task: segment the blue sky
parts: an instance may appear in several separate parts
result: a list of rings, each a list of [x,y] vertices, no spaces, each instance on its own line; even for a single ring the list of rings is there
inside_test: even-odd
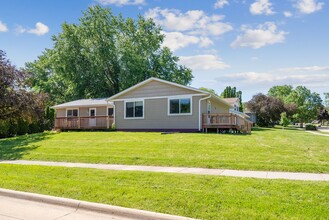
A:
[[[152,18],[161,26],[166,37],[164,45],[169,46],[180,59],[180,63],[192,69],[194,77],[192,87],[208,87],[214,89],[219,93],[228,85],[234,86],[243,91],[243,98],[245,102],[258,92],[266,93],[271,86],[276,85],[290,84],[295,86],[304,85],[323,96],[323,92],[329,92],[329,3],[324,0],[157,0],[27,0],[0,0],[0,49],[4,50],[12,62],[19,67],[23,67],[25,62],[33,61],[41,54],[44,49],[52,47],[51,36],[61,32],[61,26],[62,22],[76,23],[84,10],[93,5],[98,4],[111,8],[115,14],[121,13],[125,17],[135,17],[139,14]]]

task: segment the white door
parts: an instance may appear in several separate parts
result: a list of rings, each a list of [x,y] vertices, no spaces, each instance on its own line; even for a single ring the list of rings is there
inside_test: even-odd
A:
[[[96,116],[95,118],[96,114],[96,108],[90,108],[89,111],[89,117],[90,115],[89,122],[89,126],[92,127],[96,126]]]

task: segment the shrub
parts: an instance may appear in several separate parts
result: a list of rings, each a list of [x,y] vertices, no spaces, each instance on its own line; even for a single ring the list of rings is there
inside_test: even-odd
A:
[[[305,127],[306,130],[317,130],[317,126],[313,124],[306,124]]]

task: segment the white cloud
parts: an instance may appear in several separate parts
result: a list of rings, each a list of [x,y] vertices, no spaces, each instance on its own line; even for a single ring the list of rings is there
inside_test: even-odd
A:
[[[0,23],[0,32],[7,32],[8,30],[7,25],[6,27],[6,23],[5,25],[1,20]]]
[[[200,37],[188,35],[186,35],[180,32],[166,32],[162,31],[162,34],[166,35],[163,43],[163,46],[169,47],[172,51],[176,51],[177,50],[188,46],[194,44],[198,44],[199,47],[204,48],[208,47],[211,45],[213,45],[213,41],[207,37]]]
[[[225,7],[224,6],[229,4],[228,0],[217,0],[215,4],[214,5],[215,10],[216,9],[221,8]]]
[[[328,86],[329,78],[329,66],[310,66],[308,67],[293,67],[276,69],[271,71],[263,72],[256,72],[252,71],[248,72],[243,72],[227,74],[221,76],[215,79],[217,83],[228,84],[232,84],[237,86],[242,89],[246,89],[250,90],[257,89],[258,92],[262,90],[262,89],[267,90],[272,86],[277,85],[282,85],[287,84],[295,86],[302,85],[315,90],[323,89],[323,91],[327,90]]]
[[[251,4],[249,9],[251,13],[251,14],[255,15],[259,15],[263,14],[267,15],[271,15],[275,13],[273,10],[272,3],[268,0],[256,0],[255,2]]]
[[[329,71],[329,66],[310,66],[306,67],[295,67],[283,68],[279,69],[280,71],[289,72],[306,72],[323,71]]]
[[[306,14],[310,14],[320,10],[323,8],[324,4],[323,2],[317,2],[317,0],[297,0],[295,7],[302,13]]]
[[[179,32],[163,32],[164,35],[165,33],[165,38],[163,44],[163,46],[169,47],[172,51],[176,51],[178,49],[183,48],[191,44],[195,44],[199,43],[199,38],[194,36],[185,35]]]
[[[196,55],[194,56],[181,56],[180,59],[179,63],[186,66],[186,67],[190,68],[194,71],[201,70],[219,70],[229,68],[230,66],[224,63],[218,56],[212,55]]]
[[[292,17],[293,14],[289,11],[284,11],[283,13],[285,17]]]
[[[37,22],[35,26],[36,27],[31,29],[23,28],[25,27],[18,25],[20,26],[17,26],[15,30],[16,32],[16,33],[20,34],[25,33],[29,33],[34,34],[40,36],[45,34],[49,32],[49,30],[48,26],[40,22]]]
[[[265,23],[258,26],[257,29],[251,29],[245,26],[242,26],[243,35],[239,35],[231,44],[231,47],[235,48],[244,47],[250,47],[256,49],[260,48],[267,45],[270,45],[278,43],[283,43],[285,39],[285,35],[288,33],[283,31],[278,31],[276,26],[275,23],[271,22],[265,22]]]
[[[143,0],[97,0],[100,4],[105,5],[110,5],[112,4],[117,6],[132,5],[141,5],[145,4],[145,1]]]
[[[179,10],[173,9],[160,9],[159,7],[155,7],[157,8],[149,9],[145,14],[146,17],[151,18],[158,24],[163,27],[167,31],[175,31],[186,32],[189,34],[198,35],[202,35],[206,36],[209,35],[218,36],[227,32],[233,30],[233,28],[230,24],[222,22],[225,16],[215,15],[209,16],[205,14],[205,12],[201,10],[191,10],[183,13]]]
[[[214,42],[210,39],[207,37],[200,37],[200,40],[199,47],[204,48],[210,47],[209,46],[214,44]]]

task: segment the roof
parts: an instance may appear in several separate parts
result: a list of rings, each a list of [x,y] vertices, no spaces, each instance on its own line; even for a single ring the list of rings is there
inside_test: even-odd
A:
[[[225,101],[232,105],[240,100],[238,99],[240,98],[224,98]]]
[[[113,105],[113,103],[107,101],[107,98],[97,98],[95,99],[82,99],[69,102],[53,106],[50,108],[56,109],[74,107],[87,107],[106,106]]]
[[[156,81],[168,84],[182,88],[190,90],[207,95],[215,100],[220,102],[228,106],[232,106],[228,102],[221,98],[210,93],[206,91],[187,86],[172,82],[160,79],[155,77],[151,77],[151,78],[145,80],[115,95],[114,95],[107,99],[107,101],[112,101],[116,98],[131,91],[140,87],[152,81]]]
[[[107,99],[109,102],[109,100],[113,100],[118,97],[129,92],[142,86],[152,81],[156,81],[168,84],[182,88],[186,89],[200,93],[202,93],[207,95],[211,94],[209,92],[198,89],[188,86],[186,86],[176,83],[164,80],[155,77],[151,77],[151,78],[145,80],[127,89],[122,91],[122,92],[116,94]]]

